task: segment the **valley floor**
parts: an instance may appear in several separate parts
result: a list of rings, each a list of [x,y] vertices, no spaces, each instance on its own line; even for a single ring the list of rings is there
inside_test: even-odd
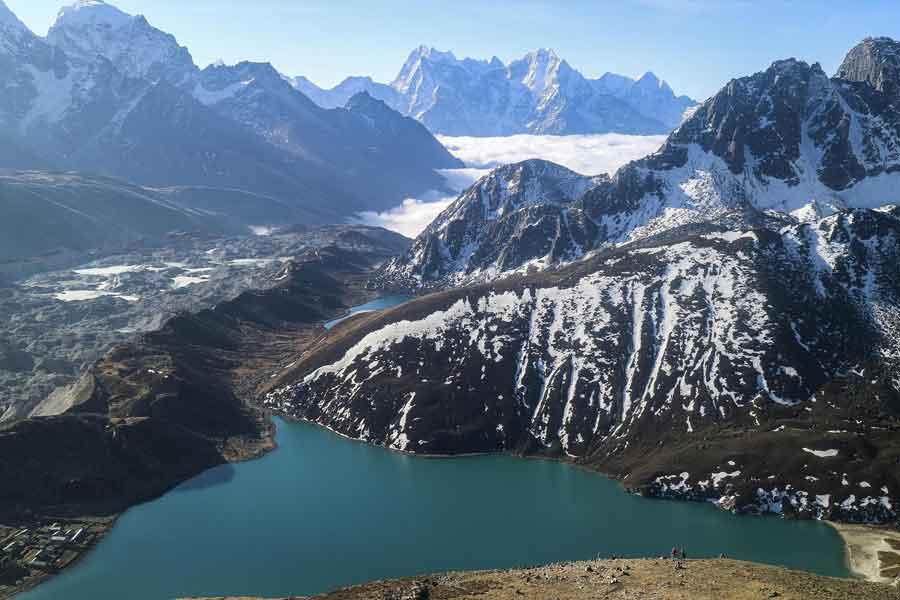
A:
[[[866,600],[900,600],[900,589],[883,584],[823,577],[782,568],[725,559],[676,562],[668,559],[614,559],[555,564],[515,570],[451,573],[414,579],[375,582],[336,591],[315,597],[324,600],[416,599],[450,600],[508,600],[524,598],[554,598],[558,600],[584,600],[601,598],[623,600],[753,600],[768,598],[787,600],[832,600],[845,599]]]

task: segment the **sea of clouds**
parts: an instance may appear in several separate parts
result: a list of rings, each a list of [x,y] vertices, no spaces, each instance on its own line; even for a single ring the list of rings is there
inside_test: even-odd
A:
[[[360,213],[358,220],[366,224],[380,226],[414,238],[439,214],[455,200],[457,194],[472,185],[479,178],[499,166],[533,158],[538,158],[555,162],[585,175],[611,173],[628,162],[645,156],[657,150],[665,140],[665,136],[637,136],[617,134],[564,136],[536,135],[519,135],[504,137],[459,137],[437,136],[446,148],[465,163],[467,168],[440,171],[447,180],[447,186],[457,193],[452,195],[431,191],[416,198],[408,198],[400,205],[387,211]]]

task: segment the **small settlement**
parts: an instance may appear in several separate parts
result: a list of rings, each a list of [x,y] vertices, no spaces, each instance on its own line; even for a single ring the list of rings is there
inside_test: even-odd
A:
[[[0,525],[0,598],[5,598],[21,590],[68,566],[95,543],[109,527],[107,522],[64,521],[48,522],[13,528]]]

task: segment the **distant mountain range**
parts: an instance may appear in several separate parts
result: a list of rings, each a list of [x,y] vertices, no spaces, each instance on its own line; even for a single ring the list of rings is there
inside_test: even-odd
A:
[[[247,224],[263,224],[283,219],[285,212],[301,215],[306,223],[339,222],[362,210],[382,210],[399,204],[403,198],[434,189],[448,189],[437,169],[463,166],[421,125],[362,93],[343,108],[327,110],[316,105],[282,78],[269,64],[244,63],[201,70],[174,37],[151,26],[144,17],[129,15],[99,0],[81,0],[62,10],[45,39],[34,35],[0,0],[0,85],[5,91],[0,100],[0,168],[73,170],[119,177],[143,186],[177,188],[179,202],[188,209],[199,208],[214,216],[234,220],[229,199],[236,194],[264,199],[255,206],[242,202],[235,212]],[[210,200],[213,189],[222,193],[219,203]]]
[[[686,96],[676,96],[668,84],[649,71],[637,80],[608,72],[598,79],[588,79],[549,49],[540,49],[506,65],[496,57],[489,60],[457,59],[453,53],[422,46],[412,52],[395,80],[389,84],[378,83],[367,77],[349,77],[332,89],[322,89],[303,76],[290,79],[293,85],[321,106],[331,108],[344,106],[351,96],[364,91],[405,115],[415,118],[435,133],[460,136],[501,136],[526,133],[539,134],[585,134],[596,133],[655,134],[667,133],[679,125],[685,116],[698,103]]]

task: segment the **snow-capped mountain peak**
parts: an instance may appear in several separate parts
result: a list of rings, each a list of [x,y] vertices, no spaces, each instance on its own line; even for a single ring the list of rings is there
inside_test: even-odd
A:
[[[363,90],[402,113],[418,120],[432,131],[449,135],[497,136],[525,133],[546,134],[579,134],[612,132],[634,134],[666,133],[680,125],[686,110],[697,104],[686,96],[676,97],[669,86],[650,72],[640,82],[623,76],[608,74],[597,80],[588,80],[552,49],[541,48],[507,64],[495,56],[488,60],[468,58],[459,59],[451,52],[423,45],[412,51],[394,81],[389,84],[377,83],[368,78],[348,78],[332,89],[322,89],[303,77],[291,78],[293,86],[324,108],[343,107],[352,95]]]
[[[420,68],[422,62],[427,60],[436,63],[453,63],[457,60],[454,54],[450,51],[443,52],[428,46],[420,45],[410,53],[395,81],[397,83],[407,79],[415,71]]]
[[[510,65],[510,70],[514,78],[518,78],[522,68],[517,65],[523,64],[527,66],[527,70],[520,81],[536,96],[541,97],[556,85],[560,84],[560,78],[571,74],[575,71],[551,49],[542,49],[528,53],[523,59]]]
[[[655,91],[662,90],[671,93],[671,89],[667,83],[659,78],[651,71],[648,71],[634,83],[635,87],[642,90]]]
[[[31,39],[36,37],[18,18],[6,5],[2,0],[0,0],[0,53],[14,53],[16,48],[19,47],[24,39]]]
[[[449,63],[456,62],[457,58],[452,51],[441,51],[435,48],[424,45],[419,45],[411,54],[407,62],[414,62],[419,60],[426,59],[436,62],[444,62]]]
[[[74,61],[84,64],[93,63],[99,55],[108,60],[118,71],[131,77],[144,78],[156,81],[161,79],[179,85],[197,71],[189,51],[180,45],[172,35],[155,28],[142,16],[132,16],[101,0],[81,0],[62,9],[47,36],[48,42],[61,49]]]
[[[524,59],[529,62],[559,62],[561,59],[553,48],[539,48],[526,54]]]
[[[107,26],[116,28],[126,25],[132,20],[131,16],[117,8],[101,0],[80,0],[61,9],[58,14],[55,26],[83,26],[87,25],[98,26]]]
[[[2,0],[0,0],[0,28],[6,28],[4,29],[14,28],[18,29],[25,28],[25,26],[11,10],[6,5]]]

